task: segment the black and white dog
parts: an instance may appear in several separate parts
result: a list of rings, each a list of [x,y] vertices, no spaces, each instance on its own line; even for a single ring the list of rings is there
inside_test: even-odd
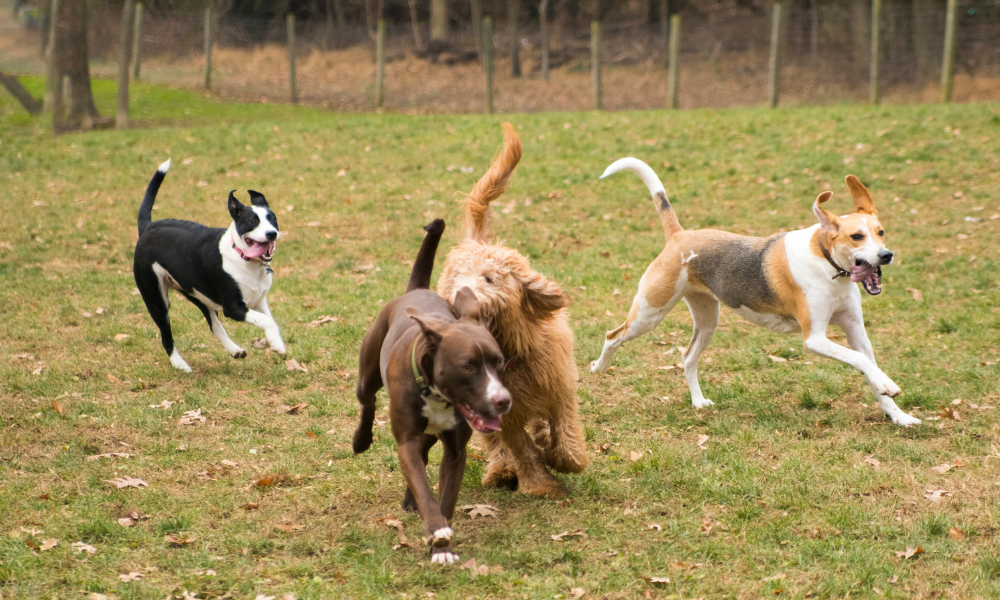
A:
[[[279,233],[276,217],[262,194],[250,189],[251,206],[243,206],[230,191],[227,207],[234,221],[228,229],[207,227],[195,222],[172,219],[152,221],[151,213],[157,192],[170,166],[169,158],[157,170],[150,182],[138,213],[139,240],[136,244],[133,270],[136,283],[150,315],[160,330],[163,345],[174,367],[187,372],[192,370],[174,347],[169,318],[168,289],[176,290],[202,311],[211,330],[234,358],[245,358],[247,353],[229,338],[218,316],[220,310],[230,319],[249,322],[263,329],[269,347],[283,356],[285,347],[267,303],[267,295],[272,283],[272,273],[269,267]]]

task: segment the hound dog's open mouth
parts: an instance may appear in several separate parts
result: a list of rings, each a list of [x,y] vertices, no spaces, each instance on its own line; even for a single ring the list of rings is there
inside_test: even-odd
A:
[[[247,249],[243,251],[243,255],[247,258],[259,258],[268,263],[273,257],[273,253],[275,246],[275,241],[263,242],[259,242],[249,237],[245,237],[243,241],[247,245]]]
[[[850,267],[850,277],[852,282],[861,282],[866,292],[871,295],[877,295],[881,293],[881,278],[882,274],[880,266],[876,265],[874,266],[865,261],[858,259],[855,264]]]
[[[456,402],[457,407],[470,426],[482,433],[489,433],[501,430],[501,416],[488,417],[480,414],[470,408],[461,402]]]

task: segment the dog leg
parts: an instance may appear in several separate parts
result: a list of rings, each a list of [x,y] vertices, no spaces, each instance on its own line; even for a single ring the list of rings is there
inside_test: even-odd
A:
[[[844,332],[850,347],[863,354],[877,367],[871,344],[863,324],[863,320],[857,315],[849,314],[835,322]],[[880,406],[895,424],[907,427],[920,424],[921,420],[908,414],[898,407],[892,398],[886,395],[876,393]]]
[[[554,498],[561,498],[567,494],[567,490],[561,481],[546,470],[543,455],[521,423],[505,423],[502,431],[490,435],[499,435],[504,450],[510,455],[517,478],[519,491],[530,495]]]
[[[641,281],[640,290],[635,297],[628,316],[623,324],[606,334],[606,340],[600,357],[591,364],[590,373],[602,373],[607,371],[611,364],[612,357],[617,349],[624,343],[642,335],[654,329],[674,307],[681,297],[680,293],[676,291],[666,304],[659,306],[651,306],[647,301]]]
[[[809,333],[806,334],[805,345],[808,350],[822,356],[836,360],[852,366],[862,372],[877,395],[882,396],[894,397],[901,394],[901,389],[864,354],[855,350],[849,349],[833,342],[826,337],[826,330],[829,318],[812,320]]]
[[[439,471],[439,502],[442,514],[448,521],[452,521],[455,508],[464,475],[467,457],[467,443],[472,434],[469,427],[458,427],[442,433],[443,455]]]
[[[162,344],[169,357],[173,367],[186,372],[192,372],[191,368],[178,353],[174,344],[169,317],[169,302],[167,296],[167,290],[160,279],[151,270],[147,273],[140,271],[136,272],[136,280],[142,297],[150,315],[160,331]]]
[[[544,450],[546,464],[556,471],[562,473],[581,473],[589,464],[589,455],[586,448],[585,434],[577,412],[577,404],[571,393],[569,398],[559,403],[560,410],[549,420],[547,444],[539,444]],[[535,436],[537,442],[540,436]]]
[[[423,433],[419,436],[409,434],[404,438],[398,441],[398,453],[401,469],[406,481],[408,489],[412,491],[417,507],[425,528],[425,543],[435,548],[447,548],[451,543],[453,533],[442,513],[439,504],[435,500],[428,484],[424,465],[421,454],[421,449],[423,442]]]
[[[512,491],[517,489],[517,476],[510,453],[503,448],[498,434],[477,434],[477,438],[481,441],[487,456],[487,465],[481,483],[485,486],[510,489]]]
[[[221,322],[216,311],[212,310],[210,314],[211,320],[211,328],[213,332],[222,344],[227,352],[234,358],[239,359],[246,358],[247,353],[230,339]]]
[[[430,450],[439,439],[433,435],[425,434],[423,440],[423,445],[421,451],[421,455],[425,470],[428,463],[428,455]],[[407,486],[401,506],[402,509],[408,512],[417,512],[417,507],[416,501],[411,491]],[[443,469],[439,478],[439,490],[442,489]],[[445,514],[445,516],[450,522],[450,515]],[[443,494],[439,491],[439,498],[443,498]]]
[[[685,374],[689,387],[693,406],[697,408],[704,408],[715,404],[710,400],[704,397],[698,377],[697,368],[700,356],[711,340],[718,325],[720,305],[718,301],[706,294],[698,293],[690,293],[684,297],[693,319],[693,335],[683,359]]]
[[[246,307],[241,301],[238,305],[234,303],[224,308],[224,313],[227,317],[237,321],[245,321],[262,329],[270,347],[281,355],[285,355],[285,346],[281,338],[279,328],[273,318],[262,312],[246,308]]]

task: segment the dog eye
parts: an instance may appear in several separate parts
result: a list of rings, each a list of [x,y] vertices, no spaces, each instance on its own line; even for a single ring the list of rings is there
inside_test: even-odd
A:
[[[851,235],[851,239],[856,240],[854,241],[859,241],[864,239],[864,235],[859,233],[858,233]]]
[[[484,279],[487,284],[491,284],[494,282],[493,281],[491,277],[487,275],[483,275],[483,277]]]
[[[468,373],[472,373],[475,371],[475,367],[471,364],[466,364],[463,368],[464,371]]]
[[[880,230],[878,233],[878,234],[880,237],[884,237],[884,230]]]

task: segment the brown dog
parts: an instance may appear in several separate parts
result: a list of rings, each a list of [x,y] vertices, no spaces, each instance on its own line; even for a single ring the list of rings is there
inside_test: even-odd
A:
[[[504,147],[487,172],[475,186],[465,202],[466,222],[466,239],[449,253],[437,290],[442,297],[457,301],[461,289],[471,287],[479,301],[482,319],[498,342],[507,360],[507,367],[501,374],[502,383],[510,390],[513,400],[511,412],[505,416],[503,431],[481,436],[490,458],[483,485],[509,486],[515,482],[521,491],[533,495],[556,497],[566,495],[565,485],[545,469],[547,465],[561,473],[580,473],[589,463],[576,397],[578,376],[573,357],[574,340],[565,309],[569,301],[558,286],[530,268],[528,260],[513,249],[491,241],[488,223],[491,202],[504,192],[522,153],[521,143],[512,126],[506,122]],[[524,429],[532,427],[535,439]]]
[[[353,438],[353,452],[360,453],[370,448],[377,390],[385,385],[390,399],[390,424],[397,443],[400,466],[408,487],[401,507],[419,511],[425,527],[425,542],[432,547],[431,563],[452,564],[459,558],[451,549],[452,531],[450,525],[466,464],[466,446],[473,428],[484,433],[500,431],[501,417],[510,410],[511,397],[497,375],[503,367],[503,354],[488,330],[480,323],[478,302],[470,289],[458,290],[453,303],[457,319],[448,303],[428,288],[437,247],[445,224],[440,218],[428,226],[404,295],[387,303],[362,341],[356,396],[362,407],[359,424]],[[429,451],[439,438],[445,447],[439,477],[439,504],[433,497],[425,474]]]

